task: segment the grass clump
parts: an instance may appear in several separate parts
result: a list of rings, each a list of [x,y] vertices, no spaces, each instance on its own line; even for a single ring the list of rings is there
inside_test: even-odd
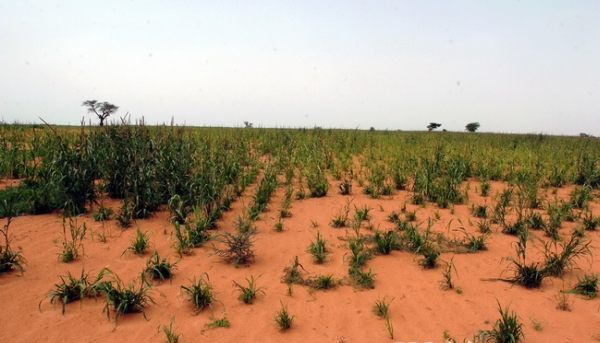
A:
[[[216,327],[222,327],[226,328],[230,326],[230,323],[226,316],[222,317],[224,318],[214,318],[212,322],[210,323],[205,324],[205,327],[213,328]]]
[[[169,325],[163,324],[160,325],[159,330],[163,332],[165,334],[166,338],[166,343],[178,343],[180,338],[184,334],[178,333],[173,329],[174,317],[171,317]]]
[[[285,305],[281,302],[281,309],[277,311],[276,310],[275,318],[274,318],[276,323],[280,330],[280,331],[284,331],[290,328],[295,318],[295,316],[290,314]]]
[[[313,257],[314,261],[319,264],[324,263],[327,259],[331,252],[329,250],[326,245],[326,240],[324,240],[322,236],[318,230],[314,242],[312,240],[309,246],[308,251]]]
[[[106,207],[104,205],[100,205],[100,206],[97,210],[92,213],[92,218],[96,221],[105,221],[110,220],[111,216],[112,216],[113,212],[112,208]]]
[[[584,274],[582,278],[578,276],[578,282],[571,291],[572,293],[582,295],[590,299],[595,298],[599,290],[598,286],[599,276],[595,275]]]
[[[54,289],[47,293],[46,297],[50,299],[50,304],[54,305],[56,302],[60,302],[62,306],[62,314],[64,315],[66,309],[66,305],[77,300],[82,301],[85,297],[96,297],[100,294],[101,283],[104,276],[110,270],[103,268],[92,282],[90,281],[89,274],[82,269],[80,277],[75,277],[68,271],[66,276],[60,276],[60,282],[54,285]],[[41,301],[39,305],[41,311]]]
[[[101,283],[99,288],[106,296],[104,311],[110,321],[111,308],[115,313],[115,324],[122,315],[141,312],[146,319],[146,315],[144,309],[148,304],[154,304],[155,302],[151,296],[152,286],[146,279],[144,273],[140,274],[138,284],[132,281],[126,284],[115,274],[111,273],[114,281]]]
[[[147,262],[144,272],[149,279],[156,280],[164,281],[166,279],[171,279],[173,276],[173,272],[176,267],[177,261],[172,263],[166,258],[161,259],[157,251],[155,250]]]
[[[77,259],[80,255],[80,250],[83,254],[83,244],[82,242],[87,232],[87,227],[85,222],[81,225],[77,225],[77,220],[69,217],[68,231],[67,229],[66,220],[67,219],[63,218],[63,251],[59,255],[59,260],[65,263],[68,263],[72,261]]]
[[[193,306],[194,312],[197,314],[203,311],[204,308],[209,307],[212,309],[212,303],[216,301],[216,292],[214,292],[213,287],[208,281],[209,277],[206,273],[201,274],[199,279],[194,278],[193,280],[188,279],[192,284],[188,286],[180,286],[181,290],[184,292],[187,299]],[[206,274],[206,281],[203,279]]]
[[[254,300],[259,293],[265,294],[264,290],[267,288],[263,286],[257,286],[256,281],[260,276],[256,278],[251,274],[250,277],[245,279],[248,285],[248,286],[242,285],[233,280],[234,287],[241,293],[238,297],[239,300],[246,304],[252,304]]]
[[[379,317],[384,318],[388,316],[389,311],[389,307],[391,303],[394,299],[392,299],[388,301],[385,296],[382,298],[378,298],[375,302],[373,309],[374,314],[378,316]]]
[[[368,289],[374,289],[374,283],[376,274],[370,269],[367,271],[361,268],[355,267],[351,267],[349,271],[350,277],[354,285],[361,288]]]
[[[140,256],[146,252],[150,245],[149,240],[149,236],[147,232],[142,232],[140,228],[137,227],[135,236],[133,238],[129,247],[127,247],[123,253],[124,254],[127,252],[132,252]]]
[[[494,324],[492,329],[488,330],[482,330],[479,332],[479,336],[484,343],[490,340],[494,342],[505,343],[517,343],[522,341],[524,337],[523,325],[514,311],[509,311],[509,306],[503,309],[498,300],[498,309],[501,317]]]
[[[300,270],[301,269],[306,272],[303,266],[299,262],[298,256],[295,256],[291,262],[291,267],[284,267],[284,275],[282,278],[283,283],[291,284],[304,284],[304,279]]]
[[[329,274],[325,275],[318,275],[314,277],[310,278],[306,281],[306,284],[318,290],[326,290],[335,288],[337,286],[337,282],[332,274]]]

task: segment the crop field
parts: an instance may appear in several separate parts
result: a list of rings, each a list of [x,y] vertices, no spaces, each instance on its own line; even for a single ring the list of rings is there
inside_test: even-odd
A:
[[[510,342],[509,336],[520,342],[594,342],[600,340],[600,298],[597,294],[600,271],[600,139],[589,137],[443,132],[416,132],[326,129],[208,128],[149,125],[140,122],[100,127],[64,127],[17,125],[0,125],[0,304],[0,342],[259,342]]]

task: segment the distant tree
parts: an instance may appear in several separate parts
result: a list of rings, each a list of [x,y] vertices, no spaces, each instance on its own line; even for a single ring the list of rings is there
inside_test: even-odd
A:
[[[436,129],[443,125],[442,124],[431,122],[427,127],[429,131],[435,130]]]
[[[473,123],[468,123],[465,127],[466,130],[470,132],[476,132],[480,126],[481,125],[477,122],[471,122]]]
[[[253,123],[246,121],[244,121],[245,128],[251,128],[253,127]]]
[[[82,106],[88,106],[88,113],[95,113],[100,120],[100,126],[104,126],[104,122],[106,118],[117,111],[119,107],[107,102],[99,102],[96,100],[83,101]]]

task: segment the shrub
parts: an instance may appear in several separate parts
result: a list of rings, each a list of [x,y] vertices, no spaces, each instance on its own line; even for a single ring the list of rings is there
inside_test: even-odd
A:
[[[227,232],[223,232],[216,240],[225,246],[223,249],[212,246],[214,251],[224,262],[231,263],[236,267],[241,264],[245,265],[254,262],[255,254],[253,248],[253,243],[252,236],[257,233],[252,231],[245,232],[238,232],[234,234]]]

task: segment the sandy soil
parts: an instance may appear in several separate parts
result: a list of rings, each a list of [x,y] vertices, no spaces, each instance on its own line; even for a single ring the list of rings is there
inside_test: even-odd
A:
[[[401,191],[391,197],[371,199],[356,184],[350,197],[339,195],[334,180],[327,197],[292,201],[292,217],[284,219],[284,230],[278,233],[273,229],[284,192],[282,187],[272,199],[270,209],[256,223],[259,230],[255,244],[256,262],[247,267],[232,267],[212,254],[211,242],[178,262],[174,280],[155,284],[153,294],[156,304],[146,307],[147,320],[141,313],[122,316],[117,325],[103,314],[104,297],[69,304],[63,316],[60,304],[53,307],[45,296],[67,271],[78,276],[82,268],[95,274],[107,266],[127,282],[134,279],[144,267],[150,253],[142,257],[124,252],[135,233],[135,225],[150,234],[153,249],[174,261],[179,259],[173,249],[172,228],[164,211],[147,220],[138,220],[131,229],[121,230],[113,220],[105,223],[93,222],[90,214],[77,217],[79,223],[86,222],[89,232],[84,242],[85,256],[69,264],[57,261],[62,248],[62,220],[59,214],[17,217],[11,225],[12,247],[19,250],[29,262],[23,275],[13,272],[0,275],[0,342],[163,342],[166,336],[158,328],[174,317],[174,327],[184,342],[442,342],[446,330],[461,343],[480,329],[489,329],[499,316],[496,300],[516,311],[525,326],[525,342],[592,342],[600,340],[600,297],[590,300],[571,294],[572,312],[556,310],[556,297],[562,289],[569,289],[583,272],[600,273],[600,232],[587,232],[587,238],[593,240],[594,256],[588,261],[579,261],[580,270],[568,272],[564,278],[547,278],[540,289],[531,290],[503,282],[489,282],[482,279],[509,275],[506,257],[515,255],[514,248],[515,237],[502,234],[497,226],[492,226],[493,232],[487,243],[488,250],[470,254],[456,254],[453,261],[456,267],[455,283],[463,292],[440,289],[444,263],[434,270],[423,270],[412,253],[396,251],[387,256],[377,256],[366,264],[376,273],[374,290],[361,290],[345,284],[328,291],[316,291],[303,286],[294,286],[292,296],[288,295],[288,286],[280,281],[284,270],[296,254],[307,271],[307,275],[332,274],[340,280],[348,275],[348,265],[343,256],[349,252],[342,239],[351,230],[329,226],[331,219],[351,200],[351,214],[355,206],[370,206],[373,226],[382,230],[395,227],[386,217],[392,211],[399,211],[405,202],[409,210],[417,209],[417,223],[439,215],[433,227],[434,231],[460,236],[456,229],[462,226],[470,233],[477,233],[476,220],[470,213],[470,203],[493,205],[493,197],[484,198],[476,193],[478,182],[471,182],[469,204],[441,210],[429,203],[426,208],[410,205],[409,192]],[[180,286],[206,272],[218,294],[213,309],[194,314],[180,292]],[[267,287],[251,306],[240,302],[232,281],[242,282],[251,275],[259,277],[257,285]],[[334,251],[330,260],[321,265],[315,264],[307,250],[318,229]],[[384,296],[391,300],[390,316],[395,338],[390,338],[385,321],[371,312],[375,301]],[[274,320],[275,312],[280,309],[282,302],[295,317],[291,330],[280,332]],[[220,222],[218,231],[232,230],[245,201],[238,200]],[[232,325],[228,328],[209,328],[204,325],[226,315]],[[92,232],[104,232],[108,242],[100,242]],[[564,236],[570,233],[574,224],[566,223],[561,231]],[[595,215],[600,215],[600,205],[595,200],[591,205]],[[533,261],[542,259],[534,248],[528,257]],[[505,186],[500,183],[493,183],[492,195]],[[568,197],[569,187],[558,191],[558,196]],[[443,253],[441,259],[448,262],[453,254]],[[118,202],[106,200],[106,204],[118,208]],[[535,330],[534,322],[541,324],[541,330]]]

